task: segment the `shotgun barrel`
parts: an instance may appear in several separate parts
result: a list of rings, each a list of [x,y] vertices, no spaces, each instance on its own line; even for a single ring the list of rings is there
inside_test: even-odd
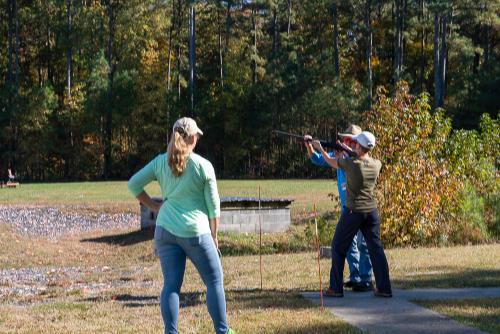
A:
[[[322,147],[326,148],[330,148],[337,151],[342,151],[346,152],[349,156],[356,156],[355,152],[352,151],[347,149],[340,145],[336,142],[332,141],[320,140],[319,141]],[[298,140],[304,141],[304,137],[305,136],[292,133],[279,130],[273,130],[273,132],[279,135],[294,138]]]

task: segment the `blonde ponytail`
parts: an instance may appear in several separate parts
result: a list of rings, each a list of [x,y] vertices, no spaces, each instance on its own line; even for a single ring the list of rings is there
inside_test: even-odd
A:
[[[168,164],[172,171],[173,175],[177,177],[182,175],[187,165],[189,154],[188,146],[185,141],[187,139],[187,135],[181,128],[175,128],[168,146]]]

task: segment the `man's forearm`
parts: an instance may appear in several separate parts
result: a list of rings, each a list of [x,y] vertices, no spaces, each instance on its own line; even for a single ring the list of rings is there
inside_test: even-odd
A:
[[[307,151],[308,156],[310,159],[315,152],[314,149],[311,144],[306,142],[305,144]]]
[[[336,156],[332,158],[325,150],[321,149],[320,151],[326,163],[330,166],[334,168],[338,168],[338,166]]]

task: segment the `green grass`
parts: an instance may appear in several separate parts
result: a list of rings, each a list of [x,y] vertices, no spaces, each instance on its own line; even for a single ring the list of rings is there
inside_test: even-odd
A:
[[[122,212],[137,212],[137,202],[128,191],[126,181],[116,181],[112,182],[88,182],[33,184],[21,184],[19,188],[13,189],[0,189],[0,204],[16,204],[81,205],[105,207],[109,210],[114,210]],[[292,207],[292,216],[297,217],[305,210],[311,211],[314,203],[317,203],[318,211],[323,212],[332,209],[338,205],[332,202],[328,196],[329,193],[337,194],[336,182],[330,180],[218,180],[220,196],[247,196],[258,197],[258,190],[261,186],[261,197],[270,197],[289,198],[294,200]],[[158,183],[152,183],[145,189],[152,195],[160,195]]]
[[[129,282],[124,286],[106,289],[95,296],[83,289],[67,293],[64,288],[70,283],[67,279],[53,283],[44,294],[28,298],[14,295],[0,302],[0,332],[4,333],[110,333],[161,332],[162,323],[157,299],[161,289],[162,276],[157,258],[153,256],[152,242],[136,236],[120,239],[127,231],[114,231],[67,237],[55,242],[44,239],[20,236],[5,224],[0,223],[0,269],[31,267],[47,267],[74,266],[84,268],[89,272],[80,280],[87,283]],[[257,290],[260,286],[259,256],[222,256],[230,324],[240,333],[359,333],[358,330],[307,302],[300,297],[300,292],[318,289],[317,267],[314,253],[263,255],[263,291]],[[393,285],[397,288],[428,287],[500,286],[500,258],[491,255],[500,253],[500,244],[446,248],[394,249],[387,251]],[[180,330],[184,333],[211,333],[211,323],[204,302],[204,287],[194,267],[188,262],[182,293],[195,297],[180,313]],[[327,285],[330,260],[321,260],[323,282]],[[104,273],[94,272],[92,268],[98,268],[107,266],[111,269]],[[102,239],[103,235],[117,237]]]
[[[437,312],[448,316],[465,325],[478,328],[486,332],[494,334],[500,334],[500,298],[481,298],[479,299],[450,300],[442,301],[417,301],[416,303],[427,308],[429,308]]]
[[[162,323],[158,302],[162,279],[158,259],[153,256],[152,234],[132,230],[116,230],[64,237],[56,242],[40,238],[21,236],[4,222],[0,221],[0,269],[35,267],[82,267],[87,273],[79,279],[83,283],[99,283],[128,282],[124,285],[108,288],[95,295],[84,289],[65,291],[70,282],[66,278],[52,283],[43,294],[31,297],[12,295],[0,301],[0,333],[111,333],[162,332]],[[300,292],[319,289],[315,253],[311,252],[263,255],[263,291],[260,291],[259,256],[228,256],[234,254],[256,251],[257,236],[238,237],[220,236],[229,322],[239,333],[361,333],[357,329],[302,299]],[[394,288],[437,287],[473,287],[500,286],[500,252],[500,244],[441,248],[403,248],[386,250]],[[19,189],[0,189],[0,204],[19,205],[78,205],[89,206],[81,210],[109,210],[121,212],[137,212],[137,203],[127,191],[125,182],[94,182],[90,183],[22,184]],[[316,202],[320,212],[324,213],[337,205],[328,198],[328,193],[336,191],[336,184],[328,180],[237,181],[223,180],[218,183],[221,196],[256,196],[260,185],[263,197],[287,197],[296,200],[291,208],[296,222],[301,221],[301,212]],[[179,327],[182,333],[212,333],[210,318],[204,304],[204,287],[194,267],[188,262],[183,288],[183,298],[189,297],[190,301],[181,309]],[[306,225],[295,225],[290,233],[264,236],[264,246],[272,252],[280,247],[294,247],[294,236],[306,237],[304,233],[293,231]],[[330,260],[321,260],[323,284],[327,284]],[[158,185],[152,185],[147,190],[158,195]],[[111,268],[104,273],[94,270],[104,266]],[[300,240],[300,245],[309,240]]]

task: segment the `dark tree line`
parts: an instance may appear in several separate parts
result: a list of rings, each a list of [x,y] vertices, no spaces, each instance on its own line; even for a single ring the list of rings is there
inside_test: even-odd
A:
[[[22,179],[36,180],[125,178],[154,155],[166,149],[171,125],[178,116],[189,115],[195,117],[206,132],[198,150],[212,161],[221,177],[297,177],[325,175],[329,171],[320,171],[305,163],[298,144],[273,136],[271,130],[276,128],[330,138],[349,122],[357,122],[373,103],[375,87],[382,85],[390,89],[400,80],[408,81],[412,93],[431,92],[434,107],[444,108],[457,128],[476,128],[481,114],[488,113],[496,118],[499,108],[499,1],[472,0],[323,0],[195,1],[173,0],[3,0],[0,10],[0,168],[3,173],[10,165]]]

